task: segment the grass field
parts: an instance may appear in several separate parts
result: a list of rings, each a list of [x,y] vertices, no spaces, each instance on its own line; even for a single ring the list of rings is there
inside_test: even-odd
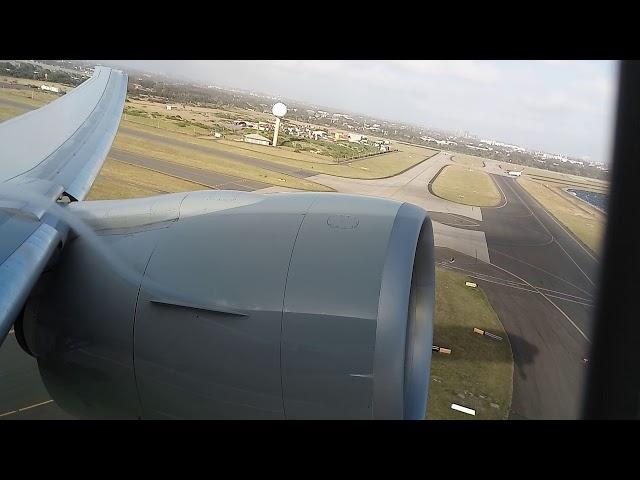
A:
[[[246,179],[258,181],[273,185],[284,186],[295,189],[311,191],[331,191],[331,189],[315,182],[255,166],[245,162],[230,159],[224,156],[224,152],[208,147],[206,153],[186,147],[164,144],[134,135],[125,134],[120,131],[114,141],[113,147],[132,153],[168,161],[173,163],[202,169]]]
[[[475,156],[463,154],[456,153],[452,158],[453,161],[469,167],[482,168],[485,164],[485,159]]]
[[[439,151],[405,145],[398,145],[399,151],[368,157],[350,162],[337,164],[331,157],[305,152],[296,152],[292,149],[287,147],[280,147],[276,149],[272,147],[245,143],[240,141],[226,140],[213,141],[208,139],[199,138],[186,131],[186,135],[179,132],[159,129],[152,126],[123,120],[120,125],[136,130],[157,134],[161,132],[164,137],[171,138],[210,149],[213,155],[222,155],[227,152],[242,154],[273,163],[276,170],[279,164],[320,173],[348,178],[365,179],[373,179],[391,176],[399,173],[435,155]]]
[[[60,98],[60,95],[55,93],[42,90],[19,90],[4,88],[0,88],[0,98],[19,102],[32,107],[40,107],[56,99]]]
[[[575,188],[590,191],[606,194],[609,192],[609,186],[607,182],[598,183],[590,181],[586,182],[583,180],[573,180],[569,178],[562,179],[555,177],[550,177],[546,175],[532,174],[527,174],[527,178],[541,182],[550,186]]]
[[[505,331],[482,290],[464,286],[469,277],[437,266],[436,271],[436,307],[433,344],[452,349],[451,355],[433,352],[427,419],[506,419],[510,411],[513,384],[513,360],[510,345]],[[503,341],[495,341],[473,332],[474,326],[503,337]],[[476,416],[471,416],[451,409],[452,402],[476,410]]]
[[[524,175],[541,176],[547,179],[551,179],[559,181],[574,182],[608,189],[609,182],[605,180],[597,179],[575,175],[562,173],[531,167],[524,167]]]
[[[605,215],[570,195],[562,191],[558,187],[546,186],[539,182],[526,179],[519,179],[518,182],[548,211],[596,254],[600,253],[606,219]]]
[[[435,194],[450,201],[467,205],[486,207],[497,206],[502,200],[500,193],[489,174],[458,165],[449,165],[444,168],[436,178],[432,185],[432,189]]]
[[[30,86],[28,85],[34,85],[39,88],[41,85],[45,84],[49,86],[57,87],[63,91],[67,92],[73,89],[71,86],[49,81],[44,81],[5,76],[6,75],[0,75],[0,83],[5,83]],[[45,91],[42,92],[46,93]]]
[[[0,122],[4,121],[24,113],[22,110],[11,107],[0,107]]]
[[[101,170],[86,198],[88,200],[118,199],[143,197],[184,191],[205,190],[205,186],[125,163],[107,157]]]

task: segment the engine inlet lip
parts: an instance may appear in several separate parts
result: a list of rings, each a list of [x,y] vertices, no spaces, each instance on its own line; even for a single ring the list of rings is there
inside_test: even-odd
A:
[[[431,357],[431,346],[433,330],[434,294],[433,236],[431,222],[425,210],[410,203],[404,203],[398,210],[390,236],[382,274],[378,311],[374,359],[372,413],[374,419],[423,419],[425,414]]]

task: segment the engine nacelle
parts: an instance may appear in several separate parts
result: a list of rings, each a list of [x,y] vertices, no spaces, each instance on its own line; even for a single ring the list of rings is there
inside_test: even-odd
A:
[[[63,409],[80,418],[294,418],[423,419],[425,414],[431,357],[435,285],[432,225],[424,209],[409,204],[375,198],[335,194],[296,193],[264,195],[227,191],[205,191],[123,201],[81,202],[68,206],[95,229],[97,237],[82,235],[68,242],[57,266],[41,279],[41,285],[27,305],[17,332],[28,350],[37,357],[41,375],[50,394]]]

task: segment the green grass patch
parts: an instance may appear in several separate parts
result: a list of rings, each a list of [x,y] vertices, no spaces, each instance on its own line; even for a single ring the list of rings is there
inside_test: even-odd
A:
[[[291,148],[296,152],[312,152],[330,157],[337,160],[344,159],[353,159],[367,155],[371,155],[379,152],[379,148],[371,145],[364,145],[357,143],[352,143],[345,141],[316,140],[291,136],[285,134],[281,134],[278,140],[282,139],[281,146]]]
[[[450,201],[462,204],[484,207],[498,206],[502,200],[500,193],[490,176],[486,173],[458,165],[449,165],[443,169],[432,184],[432,189],[435,194]]]
[[[452,349],[450,356],[433,352],[427,414],[426,419],[507,419],[510,410],[513,384],[513,358],[508,338],[501,323],[481,288],[466,287],[464,282],[472,280],[460,273],[436,266],[436,306],[433,344]],[[474,326],[503,337],[503,341],[496,341],[474,333]],[[477,411],[475,417],[451,409],[452,402]]]

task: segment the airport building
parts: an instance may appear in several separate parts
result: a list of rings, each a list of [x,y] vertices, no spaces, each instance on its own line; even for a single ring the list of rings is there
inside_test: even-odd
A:
[[[263,145],[268,145],[270,144],[270,140],[263,136],[258,134],[246,134],[248,135],[244,135],[244,142],[249,143]]]

